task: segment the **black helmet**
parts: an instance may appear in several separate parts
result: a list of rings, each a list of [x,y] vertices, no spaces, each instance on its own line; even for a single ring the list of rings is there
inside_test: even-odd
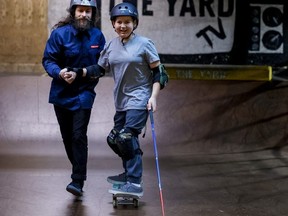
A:
[[[113,21],[114,21],[116,17],[121,16],[130,16],[134,19],[136,20],[136,25],[138,25],[139,20],[138,16],[138,12],[136,7],[133,4],[125,2],[123,3],[117,4],[117,5],[113,7],[110,13],[110,20]]]
[[[77,5],[82,6],[88,6],[97,8],[96,0],[71,0],[70,5],[70,7],[71,9],[74,5],[79,6]]]

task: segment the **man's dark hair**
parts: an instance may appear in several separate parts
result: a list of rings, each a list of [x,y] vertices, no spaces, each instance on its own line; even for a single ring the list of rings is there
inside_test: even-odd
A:
[[[67,8],[67,12],[70,14],[67,17],[62,20],[61,20],[56,24],[52,27],[52,30],[66,25],[71,24],[74,22],[75,16],[75,11],[77,6],[75,5],[68,9]],[[100,16],[99,18],[98,14],[99,14],[97,9],[94,7],[92,7],[91,27],[99,27]]]

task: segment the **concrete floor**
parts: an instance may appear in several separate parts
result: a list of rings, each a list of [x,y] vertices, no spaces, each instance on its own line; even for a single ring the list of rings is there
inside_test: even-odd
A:
[[[288,210],[288,155],[286,147],[286,133],[287,117],[285,96],[278,102],[274,96],[284,92],[286,85],[273,87],[273,93],[261,90],[262,83],[246,83],[234,83],[233,90],[226,91],[227,83],[214,84],[211,92],[211,84],[171,81],[168,88],[161,93],[159,100],[159,109],[155,116],[155,125],[164,202],[166,216],[288,216]],[[162,216],[151,132],[148,121],[146,138],[140,139],[144,153],[144,195],[138,208],[121,206],[116,209],[112,207],[112,196],[108,193],[109,185],[105,180],[108,175],[118,174],[122,171],[119,160],[106,145],[105,138],[112,126],[112,119],[114,111],[111,91],[113,84],[111,78],[103,78],[96,89],[98,93],[89,128],[89,149],[88,178],[84,187],[84,197],[76,199],[64,189],[70,181],[70,165],[65,155],[64,149],[52,107],[47,101],[50,83],[50,77],[24,76],[1,76],[0,81],[0,211],[2,216],[96,216],[123,215]],[[272,101],[277,108],[277,112],[270,113]],[[268,100],[269,108],[263,108],[263,102]],[[192,95],[193,88],[199,89]],[[222,114],[219,121],[220,110]],[[211,94],[207,94],[207,88]],[[221,107],[225,107],[223,113]]]

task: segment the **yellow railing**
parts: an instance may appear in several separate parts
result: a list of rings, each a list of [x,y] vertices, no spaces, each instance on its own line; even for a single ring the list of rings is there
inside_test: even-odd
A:
[[[190,65],[184,64],[186,65],[176,64],[165,64],[166,69],[169,75],[169,79],[184,80],[230,80],[263,81],[268,81],[272,80],[272,68],[271,66],[235,65]]]

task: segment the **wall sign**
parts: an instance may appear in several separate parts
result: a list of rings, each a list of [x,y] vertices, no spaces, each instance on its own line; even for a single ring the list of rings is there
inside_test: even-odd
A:
[[[108,41],[116,36],[110,22],[109,13],[113,6],[122,2],[130,2],[137,6],[140,16],[139,26],[136,32],[153,40],[160,54],[162,62],[175,64],[235,64],[240,65],[244,64],[261,65],[263,64],[276,65],[286,64],[288,57],[285,45],[288,41],[285,32],[287,28],[287,22],[284,18],[287,14],[288,0],[243,0],[239,1],[233,0],[168,0],[164,1],[148,0],[129,0],[125,1],[115,0],[110,0],[109,3],[102,1],[102,29]]]

